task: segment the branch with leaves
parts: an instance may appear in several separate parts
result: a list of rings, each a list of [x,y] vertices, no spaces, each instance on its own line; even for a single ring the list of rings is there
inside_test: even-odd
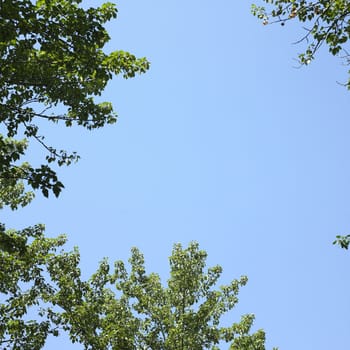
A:
[[[322,44],[328,46],[329,52],[333,55],[337,55],[341,52],[344,52],[344,56],[346,63],[350,63],[345,44],[348,42],[350,35],[350,2],[346,0],[331,0],[311,1],[301,0],[297,1],[293,0],[262,0],[268,4],[268,8],[262,6],[252,5],[252,14],[261,19],[264,25],[268,24],[279,23],[283,26],[290,21],[298,21],[307,25],[303,27],[306,33],[297,43],[306,42],[307,46],[305,51],[299,55],[299,60],[302,65],[308,65],[315,57]],[[350,79],[346,85],[350,89]]]
[[[120,50],[107,54],[102,50],[110,38],[104,26],[107,21],[117,17],[117,9],[112,3],[106,3],[96,8],[84,8],[80,6],[81,0],[57,0],[53,1],[41,0],[14,0],[0,3],[0,122],[5,130],[3,138],[8,137],[16,143],[15,139],[33,139],[40,143],[47,154],[46,163],[35,169],[31,167],[22,170],[23,176],[18,176],[18,187],[23,181],[33,189],[40,189],[46,197],[51,190],[57,197],[63,187],[50,163],[61,165],[68,165],[79,159],[78,155],[64,150],[59,151],[46,142],[45,138],[39,131],[38,118],[56,123],[61,122],[67,127],[78,125],[90,130],[115,123],[117,116],[110,102],[95,102],[114,75],[121,75],[125,78],[131,78],[138,74],[145,73],[149,68],[149,62],[144,58],[137,58],[131,53]],[[2,185],[16,173],[15,165],[0,160]],[[0,152],[5,153],[0,147]]]

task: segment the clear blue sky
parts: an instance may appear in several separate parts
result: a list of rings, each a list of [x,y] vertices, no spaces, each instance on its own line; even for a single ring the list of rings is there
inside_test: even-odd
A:
[[[222,284],[243,274],[249,277],[249,284],[241,290],[239,307],[232,317],[233,322],[243,313],[255,313],[255,328],[266,329],[269,347],[278,346],[283,350],[348,350],[350,341],[350,253],[331,245],[336,235],[350,233],[350,92],[336,83],[347,80],[347,68],[323,50],[315,62],[307,68],[297,69],[294,59],[303,47],[291,44],[303,35],[299,26],[262,26],[250,13],[250,1],[162,0],[143,1],[122,0],[118,2],[119,18],[108,26],[112,40],[107,50],[123,49],[148,58],[152,64],[148,74],[127,81],[117,78],[106,89],[103,99],[112,101],[119,115],[118,124],[93,132],[77,129],[47,129],[48,140],[60,147],[78,151],[82,158],[78,164],[59,171],[66,188],[58,200],[37,198],[30,206],[17,212],[6,213],[8,226],[18,228],[41,222],[46,224],[48,235],[67,233],[69,238],[68,248],[77,245],[80,249],[84,276],[93,273],[102,257],[127,260],[131,246],[137,246],[144,252],[149,269],[167,278],[168,257],[175,242],[187,243],[195,239],[209,254],[208,265],[221,264],[224,269]],[[48,344],[47,349],[82,349],[56,339]],[[39,151],[34,148],[31,157],[39,161]]]

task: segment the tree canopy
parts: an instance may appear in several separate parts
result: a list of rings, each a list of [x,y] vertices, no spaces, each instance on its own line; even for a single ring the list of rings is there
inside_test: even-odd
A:
[[[59,166],[71,164],[79,158],[78,154],[54,147],[48,143],[39,128],[43,121],[54,123],[62,123],[66,126],[79,125],[88,129],[96,129],[115,122],[117,117],[110,102],[96,102],[94,98],[100,95],[113,75],[120,74],[125,78],[132,78],[138,73],[144,73],[149,67],[149,62],[144,58],[136,58],[133,54],[120,50],[107,54],[102,50],[110,38],[104,26],[107,21],[117,17],[117,8],[110,2],[96,8],[84,8],[80,6],[81,0],[14,0],[8,1],[0,1],[0,122],[2,126],[0,137],[0,206],[9,205],[14,209],[19,205],[26,205],[34,195],[25,192],[25,184],[34,189],[40,189],[46,197],[51,190],[57,197],[63,187],[51,163],[55,163]],[[19,163],[26,151],[29,140],[36,140],[46,151],[46,161],[35,167],[26,162]]]
[[[87,282],[82,279],[79,266],[80,256],[77,249],[71,252],[58,251],[65,243],[65,237],[45,238],[43,226],[38,226],[19,231],[6,231],[2,226],[0,233],[0,262],[2,267],[0,275],[0,345],[3,350],[37,350],[43,348],[48,335],[57,336],[63,331],[67,331],[72,342],[78,342],[86,349],[96,350],[119,349],[188,350],[219,349],[218,345],[226,342],[231,350],[265,350],[265,333],[261,330],[251,332],[254,319],[252,314],[243,315],[240,320],[225,326],[221,325],[221,317],[234,308],[238,301],[239,289],[247,283],[246,276],[234,280],[227,285],[216,287],[222,271],[220,266],[206,267],[206,252],[199,249],[198,243],[192,242],[186,249],[176,243],[170,258],[170,275],[165,286],[157,273],[147,274],[143,255],[137,248],[132,248],[129,268],[121,261],[116,261],[113,269],[106,259],[101,262],[96,272]]]

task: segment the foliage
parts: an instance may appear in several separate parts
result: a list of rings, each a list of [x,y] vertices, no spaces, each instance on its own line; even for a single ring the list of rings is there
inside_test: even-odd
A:
[[[350,235],[342,236],[337,234],[336,239],[333,243],[335,246],[336,244],[338,245],[342,248],[347,250],[349,248],[350,242]]]
[[[116,115],[110,102],[97,103],[93,97],[100,96],[112,76],[119,73],[125,78],[132,78],[138,73],[143,73],[150,67],[148,62],[144,57],[139,59],[127,52],[117,51],[107,54],[102,50],[110,38],[104,26],[106,22],[117,17],[117,10],[113,4],[107,3],[97,8],[84,8],[80,6],[81,0],[13,0],[0,2],[0,122],[2,126],[0,138],[0,193],[6,192],[9,185],[17,194],[17,199],[11,203],[3,195],[1,205],[10,205],[14,208],[27,203],[33,195],[24,192],[24,183],[29,185],[32,189],[40,189],[46,197],[51,190],[57,197],[63,187],[50,163],[55,163],[61,166],[70,164],[80,158],[75,152],[70,153],[48,145],[39,128],[43,121],[62,123],[68,127],[76,124],[91,130],[116,122]],[[29,163],[18,164],[26,149],[27,141],[20,141],[17,137],[36,140],[47,151],[46,160],[38,167],[32,167]]]
[[[307,23],[308,27],[304,27],[306,33],[298,42],[307,41],[307,47],[304,53],[299,55],[300,63],[307,66],[315,57],[316,53],[323,44],[327,45],[330,53],[336,55],[343,51],[346,63],[350,64],[350,57],[347,52],[345,45],[348,41],[350,36],[350,2],[347,0],[325,0],[317,1],[295,0],[262,0],[269,5],[269,10],[261,6],[252,5],[252,13],[264,22],[262,24],[279,23],[283,26],[289,21],[296,20],[303,23]],[[350,88],[350,80],[347,81],[347,87]]]
[[[25,192],[25,188],[23,182],[18,181],[22,174],[27,171],[29,164],[25,163],[19,166],[11,166],[11,163],[19,159],[19,155],[23,155],[27,145],[26,140],[17,141],[9,138],[4,138],[0,134],[0,175],[1,173],[0,182],[0,209],[9,204],[12,210],[17,209],[19,205],[24,206],[28,204],[33,197],[33,192]]]
[[[239,288],[247,283],[246,277],[234,280],[228,285],[214,289],[222,271],[221,266],[215,266],[204,271],[207,253],[199,249],[198,243],[192,243],[184,250],[179,243],[175,245],[170,259],[170,277],[165,288],[156,273],[146,274],[143,256],[138,249],[133,248],[130,260],[131,268],[129,272],[122,261],[116,261],[114,273],[109,273],[110,267],[106,260],[102,262],[96,274],[95,273],[83,293],[75,289],[76,282],[72,282],[69,295],[71,300],[67,301],[67,295],[58,295],[58,303],[64,306],[63,318],[67,323],[72,340],[82,343],[85,349],[150,349],[154,350],[207,349],[217,349],[220,342],[230,343],[230,349],[251,350],[265,350],[265,333],[261,330],[250,335],[250,330],[254,320],[254,315],[244,315],[239,322],[227,327],[220,327],[221,317],[235,306],[238,301]],[[80,307],[73,307],[77,300]]]
[[[46,305],[54,295],[55,289],[48,276],[47,266],[57,258],[56,250],[65,243],[64,237],[52,238],[45,238],[43,232],[45,228],[41,225],[27,228],[21,231],[10,230],[6,231],[4,225],[0,225],[0,263],[1,267],[0,274],[0,349],[25,350],[36,350],[42,348],[48,335],[58,335],[57,315]],[[68,258],[65,266],[70,267]]]
[[[2,269],[0,273],[0,348],[10,350],[29,349],[37,350],[42,348],[48,335],[58,336],[61,330],[68,331],[72,342],[79,342],[87,349],[96,350],[119,349],[187,350],[218,349],[219,344],[228,343],[231,350],[265,350],[265,333],[261,330],[251,333],[254,316],[249,314],[242,317],[240,321],[227,327],[221,326],[221,317],[237,305],[239,288],[247,283],[247,278],[243,277],[219,288],[215,288],[222,271],[220,265],[205,269],[206,253],[199,249],[198,243],[192,243],[184,250],[179,243],[175,245],[170,260],[170,276],[165,287],[161,282],[159,275],[154,273],[146,274],[144,258],[138,249],[133,248],[130,260],[131,268],[129,272],[122,261],[117,261],[113,272],[106,259],[102,261],[96,273],[86,282],[82,281],[79,266],[80,255],[76,249],[71,253],[56,252],[65,242],[65,237],[51,238],[44,238],[42,225],[20,231],[6,231],[2,225],[0,240],[0,258]]]

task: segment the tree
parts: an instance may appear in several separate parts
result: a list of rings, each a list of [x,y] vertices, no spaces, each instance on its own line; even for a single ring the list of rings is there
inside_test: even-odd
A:
[[[106,3],[97,8],[84,8],[80,6],[81,0],[6,0],[0,2],[0,120],[4,134],[0,135],[0,205],[9,205],[14,208],[26,204],[34,195],[25,192],[25,183],[33,189],[40,189],[47,198],[51,190],[57,197],[63,187],[51,163],[55,163],[61,166],[70,164],[80,158],[77,154],[58,149],[48,144],[39,128],[43,121],[62,124],[66,126],[79,125],[88,129],[99,128],[116,121],[116,115],[110,102],[96,102],[94,98],[100,95],[113,75],[120,74],[125,78],[132,78],[138,73],[144,73],[149,67],[149,62],[144,58],[139,59],[126,51],[117,51],[107,54],[102,49],[110,38],[103,24],[117,16],[117,9],[112,3]],[[36,140],[46,151],[46,159],[40,166],[34,167],[28,163],[18,164],[25,152],[29,140]],[[7,194],[9,187],[13,200],[9,203]]]
[[[268,9],[262,6],[252,5],[252,13],[263,21],[264,25],[271,23],[279,23],[283,26],[290,21],[297,21],[307,24],[307,27],[303,27],[305,30],[305,35],[297,43],[306,42],[307,46],[305,51],[299,55],[299,60],[302,65],[308,65],[315,57],[317,52],[322,45],[327,45],[329,52],[333,55],[338,55],[342,53],[346,63],[350,65],[350,58],[345,45],[348,41],[350,37],[350,2],[347,0],[325,0],[317,1],[295,0],[262,0],[269,5]],[[350,89],[350,78],[345,85]]]
[[[129,272],[122,261],[116,261],[114,271],[110,273],[110,267],[106,259],[101,263],[99,269],[92,277],[83,293],[75,288],[76,283],[72,281],[68,302],[66,294],[58,294],[56,302],[65,308],[62,317],[65,321],[72,340],[82,343],[85,349],[103,350],[108,349],[150,349],[154,350],[209,349],[217,349],[220,342],[230,343],[230,349],[249,350],[265,350],[265,333],[261,330],[254,333],[249,333],[254,320],[254,315],[244,315],[240,321],[227,327],[220,326],[221,317],[235,306],[238,301],[239,288],[247,283],[247,278],[243,277],[217,289],[215,287],[223,269],[218,265],[205,270],[207,253],[200,250],[198,244],[193,242],[184,250],[180,244],[175,244],[170,260],[170,276],[165,287],[161,282],[159,275],[154,273],[146,274],[143,256],[138,249],[133,248],[130,260],[131,268]],[[54,274],[60,273],[59,267]],[[62,273],[59,281],[65,277]],[[62,284],[61,291],[65,290]]]
[[[261,330],[252,333],[251,329],[254,319],[253,315],[243,315],[241,320],[226,327],[221,325],[221,317],[237,305],[239,289],[247,283],[247,277],[233,280],[230,284],[215,288],[222,271],[220,265],[205,269],[207,253],[199,249],[198,243],[192,243],[185,249],[179,244],[175,244],[170,260],[170,276],[165,287],[161,282],[159,275],[154,273],[146,274],[143,256],[138,249],[133,248],[130,260],[131,268],[129,272],[122,261],[116,261],[113,272],[106,259],[102,261],[96,273],[87,281],[82,281],[79,266],[80,255],[77,249],[68,253],[56,251],[66,242],[63,236],[54,239],[44,238],[42,225],[21,231],[5,231],[3,226],[0,237],[0,258],[2,269],[0,275],[0,345],[2,349],[11,350],[27,349],[38,350],[42,348],[48,335],[58,336],[62,330],[68,331],[71,341],[81,343],[85,349],[103,350],[112,349],[192,350],[217,349],[219,344],[228,343],[231,350],[265,350],[265,333]]]

